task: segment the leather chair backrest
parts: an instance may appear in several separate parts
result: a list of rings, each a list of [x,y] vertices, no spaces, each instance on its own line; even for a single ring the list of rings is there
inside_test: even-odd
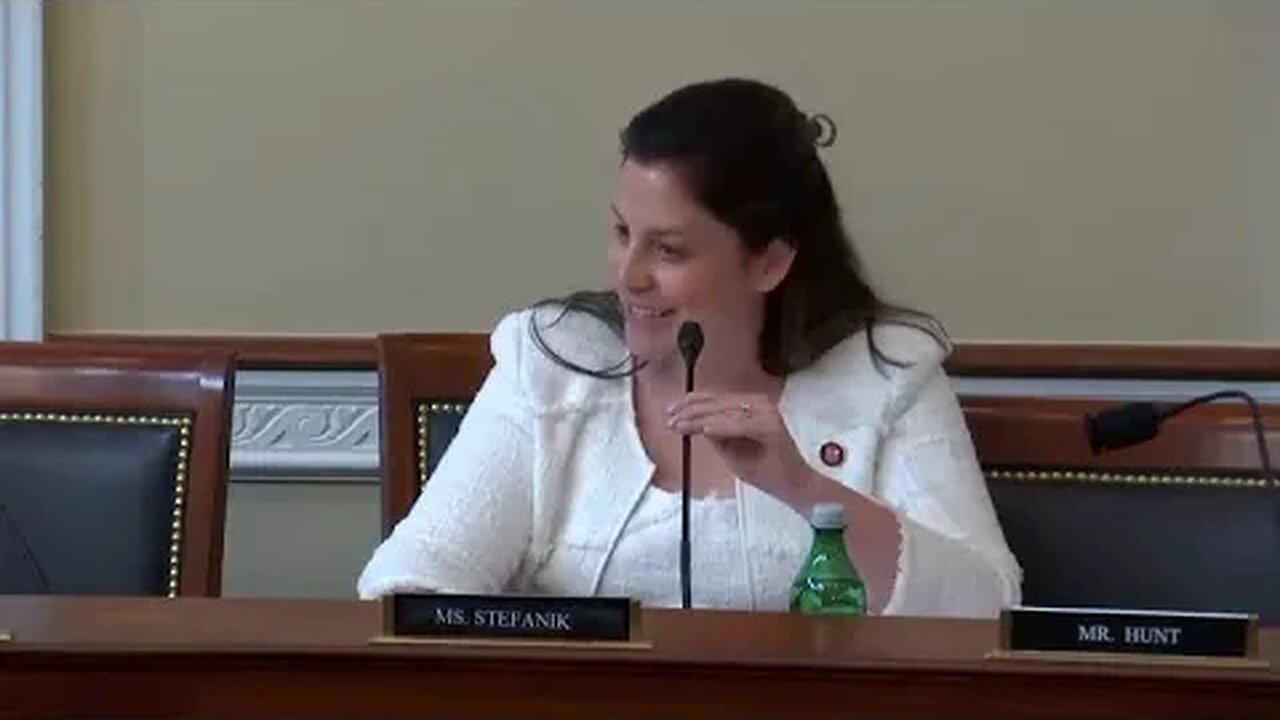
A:
[[[420,459],[417,478],[420,487],[426,484],[458,431],[469,404],[469,400],[455,398],[450,401],[438,399],[419,399],[414,402],[417,408],[417,455]]]
[[[234,359],[227,350],[199,350],[167,344],[103,342],[0,343],[0,593],[23,593],[217,596],[220,590]]]
[[[963,398],[962,403],[1005,537],[1024,571],[1023,603],[1029,605],[1247,612],[1258,614],[1265,622],[1280,622],[1280,491],[1258,472],[1256,445],[1247,418],[1238,407],[1207,407],[1169,422],[1160,436],[1144,445],[1094,456],[1082,433],[1084,415],[1105,404],[1091,401],[1038,398]],[[1269,425],[1275,428],[1280,409],[1268,408]]]
[[[9,527],[0,529],[0,593],[165,595],[178,578],[181,558],[170,535],[181,528],[186,480],[190,472],[189,443],[192,418],[185,416],[141,416],[128,413],[42,419],[36,414],[0,412],[0,501],[4,506]]]
[[[1275,492],[1260,478],[1167,475],[988,469],[988,484],[1005,536],[1024,570],[1023,603],[1029,605],[1249,612],[1280,621],[1280,535]]]
[[[378,337],[379,386],[381,421],[380,433],[383,501],[383,528],[385,534],[409,511],[457,432],[469,404],[481,386],[492,364],[487,345],[480,336],[461,334],[386,334]]]

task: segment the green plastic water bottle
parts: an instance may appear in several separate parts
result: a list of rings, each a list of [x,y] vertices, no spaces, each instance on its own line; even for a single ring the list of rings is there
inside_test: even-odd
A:
[[[809,614],[839,614],[862,615],[866,613],[866,591],[863,582],[849,559],[845,548],[843,506],[833,503],[825,503],[813,506],[810,519],[814,534],[812,547],[793,584],[791,594],[791,611]]]

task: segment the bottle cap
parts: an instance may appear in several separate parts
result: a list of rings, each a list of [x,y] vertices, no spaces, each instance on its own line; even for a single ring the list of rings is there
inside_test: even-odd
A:
[[[843,505],[836,503],[820,503],[813,506],[811,513],[811,525],[816,529],[840,529],[845,527],[843,515]]]

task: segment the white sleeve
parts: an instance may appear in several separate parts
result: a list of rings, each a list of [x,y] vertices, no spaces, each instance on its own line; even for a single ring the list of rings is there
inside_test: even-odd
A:
[[[444,592],[493,593],[502,591],[516,572],[530,542],[532,519],[531,481],[534,447],[531,433],[532,413],[519,390],[520,356],[527,315],[515,313],[501,321],[490,339],[495,365],[468,410],[457,433],[412,509],[377,549],[359,577],[357,588],[360,598],[369,599],[395,592],[430,590]]]
[[[902,542],[895,584],[885,614],[978,617],[996,617],[1002,609],[1021,601],[1021,570],[1005,542],[958,402],[944,372],[938,368],[922,386],[913,404],[894,422],[880,452],[877,473],[878,494],[897,513],[902,524]]]

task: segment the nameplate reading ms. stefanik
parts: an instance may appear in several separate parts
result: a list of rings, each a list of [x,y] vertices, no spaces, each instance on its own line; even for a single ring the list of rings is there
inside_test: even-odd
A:
[[[560,644],[625,644],[637,642],[639,635],[639,604],[627,598],[442,594],[397,594],[383,599],[384,621],[384,641],[418,640],[492,641],[519,643],[531,641],[551,641]]]
[[[1014,657],[1037,657],[1054,660],[1118,659],[1132,661],[1225,661],[1232,664],[1265,664],[1257,655],[1257,617],[1249,614],[1183,612],[1090,608],[1016,607],[1003,611],[1001,619],[1001,649],[995,656]]]

